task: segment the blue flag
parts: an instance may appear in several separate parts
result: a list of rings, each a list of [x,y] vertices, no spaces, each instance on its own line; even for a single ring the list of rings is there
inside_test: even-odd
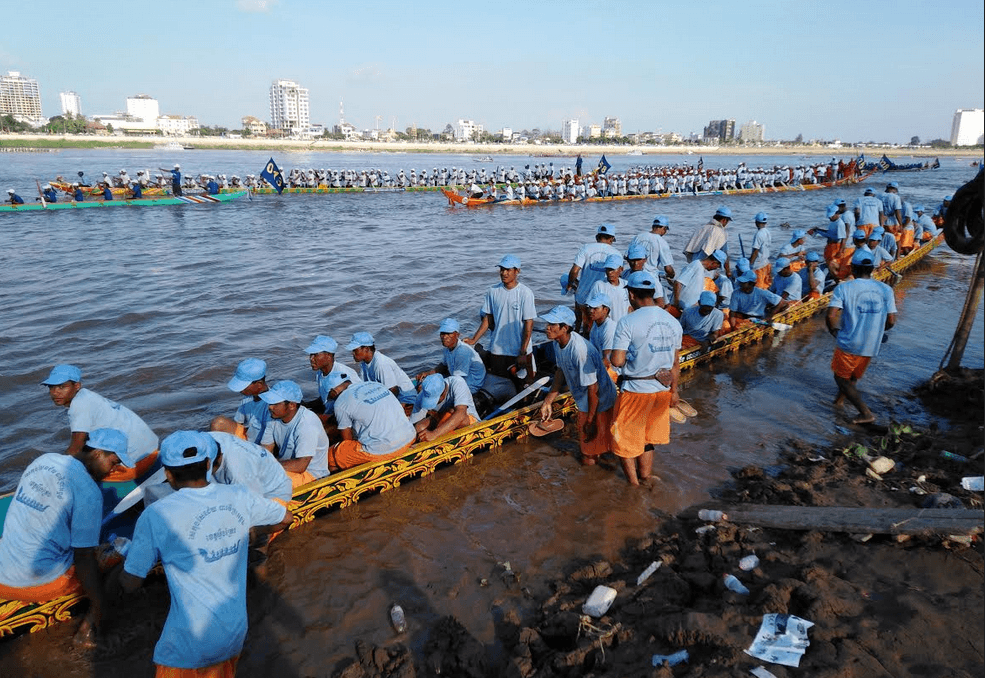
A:
[[[260,177],[268,182],[277,190],[278,194],[281,194],[286,185],[281,171],[276,164],[272,157],[265,166],[264,170],[261,172]]]
[[[611,164],[608,162],[603,154],[598,164],[597,170],[596,170],[598,174],[606,174],[609,169],[611,168]]]

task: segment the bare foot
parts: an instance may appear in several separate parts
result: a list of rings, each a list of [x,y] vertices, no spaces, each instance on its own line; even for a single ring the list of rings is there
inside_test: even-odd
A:
[[[839,393],[839,394],[836,398],[833,403],[835,407],[842,407],[845,401],[845,397],[843,393]]]
[[[597,461],[595,456],[581,456],[581,464],[585,466],[597,465]]]
[[[861,415],[852,420],[852,424],[859,425],[869,424],[875,422],[875,416],[870,414],[871,415]]]

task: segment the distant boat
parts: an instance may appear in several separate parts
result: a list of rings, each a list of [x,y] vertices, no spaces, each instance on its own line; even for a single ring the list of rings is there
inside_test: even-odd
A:
[[[642,151],[638,149],[634,149],[626,153],[626,155],[633,156],[641,156],[645,154]]]
[[[158,144],[153,147],[154,150],[173,151],[180,151],[185,149],[178,141],[172,141],[165,144]]]
[[[181,147],[184,150],[192,150],[196,147],[189,145],[185,145]]]
[[[475,157],[472,159],[476,162],[493,162],[493,160],[491,156],[487,155],[486,156],[480,157]]]

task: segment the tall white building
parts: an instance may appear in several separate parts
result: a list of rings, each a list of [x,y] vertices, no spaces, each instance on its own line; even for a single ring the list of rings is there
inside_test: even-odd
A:
[[[137,121],[141,121],[148,124],[152,128],[156,127],[158,118],[160,117],[159,104],[157,100],[145,94],[139,94],[132,97],[127,97],[126,102],[126,115]]]
[[[459,119],[456,124],[455,131],[455,138],[460,141],[465,140],[477,140],[477,136],[482,134],[484,130],[483,125],[476,123],[471,120],[467,120]]]
[[[983,144],[983,136],[985,136],[985,109],[957,109],[954,115],[950,141],[953,146],[970,146]]]
[[[750,121],[741,125],[739,137],[743,142],[762,142],[764,139],[764,125],[760,124],[755,121]]]
[[[307,137],[310,126],[310,117],[308,89],[291,80],[275,80],[272,84],[270,90],[270,100],[271,124],[272,128],[282,130],[296,137]]]
[[[40,89],[37,80],[24,77],[17,71],[9,71],[6,75],[0,76],[0,115],[11,115],[17,121],[35,125],[44,124],[44,119],[42,115]]]
[[[577,143],[579,132],[579,123],[578,119],[571,119],[562,121],[561,136],[564,143],[574,144]]]
[[[606,117],[603,122],[602,131],[603,136],[607,138],[616,137],[622,137],[622,128],[620,119],[615,117]]]
[[[77,116],[81,115],[81,98],[77,93],[73,91],[59,93],[62,115],[68,115]]]

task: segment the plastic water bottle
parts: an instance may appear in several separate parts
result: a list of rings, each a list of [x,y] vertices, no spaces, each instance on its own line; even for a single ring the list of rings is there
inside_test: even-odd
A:
[[[402,608],[399,604],[393,604],[390,610],[390,619],[393,627],[398,634],[406,631],[407,626],[404,612]]]
[[[661,666],[665,661],[668,666],[672,667],[689,660],[689,655],[688,650],[684,649],[669,655],[663,655],[657,654],[653,655],[651,662],[653,667]]]
[[[741,581],[731,574],[727,574],[723,576],[724,585],[730,590],[741,595],[749,595],[749,589],[744,586]]]
[[[739,562],[739,566],[743,571],[747,571],[751,570],[755,568],[759,565],[760,561],[758,557],[754,554],[752,554],[743,558]]]
[[[940,457],[949,460],[965,463],[970,462],[969,458],[962,455],[944,450],[940,452]]]
[[[709,509],[701,509],[698,513],[699,519],[711,522],[717,522],[727,520],[728,516],[722,511]]]

